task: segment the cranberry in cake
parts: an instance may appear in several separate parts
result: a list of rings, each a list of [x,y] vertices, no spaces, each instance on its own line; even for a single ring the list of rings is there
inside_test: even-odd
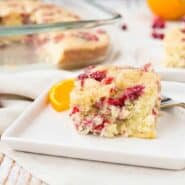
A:
[[[160,80],[157,74],[150,70],[150,67],[146,66],[141,69],[129,68],[125,68],[113,66],[98,66],[96,67],[89,67],[81,74],[76,78],[75,87],[71,93],[71,109],[70,116],[74,123],[76,130],[80,133],[98,135],[106,137],[112,137],[122,135],[130,137],[151,138],[156,138],[156,126],[160,105]]]

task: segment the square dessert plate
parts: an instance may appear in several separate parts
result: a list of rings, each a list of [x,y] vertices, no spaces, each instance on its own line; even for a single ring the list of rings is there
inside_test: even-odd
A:
[[[5,132],[2,136],[2,141],[6,143],[16,150],[36,153],[45,154],[91,160],[115,163],[135,165],[171,169],[183,169],[185,165],[185,110],[181,108],[174,108],[167,110],[161,112],[161,117],[160,117],[157,129],[157,139],[145,139],[118,137],[112,139],[89,135],[80,135],[75,129],[72,122],[69,117],[69,112],[55,112],[48,102],[48,90],[46,90]],[[174,82],[162,82],[162,93],[175,99],[185,101],[185,84]]]

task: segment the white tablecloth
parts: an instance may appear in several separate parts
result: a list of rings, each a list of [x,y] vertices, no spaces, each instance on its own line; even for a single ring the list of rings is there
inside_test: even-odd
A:
[[[19,152],[14,152],[9,149],[4,145],[0,144],[0,151],[4,151],[11,157],[17,160],[17,162],[33,173],[35,176],[39,177],[47,182],[51,185],[141,185],[185,185],[185,170],[178,171],[147,168],[123,165],[112,164],[96,162],[92,162],[83,160],[69,159],[71,158],[54,157],[39,155],[25,153]]]

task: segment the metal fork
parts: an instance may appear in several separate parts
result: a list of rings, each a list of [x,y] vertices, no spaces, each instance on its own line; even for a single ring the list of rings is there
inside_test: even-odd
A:
[[[169,108],[177,106],[180,107],[185,108],[185,103],[183,102],[179,102],[172,99],[168,97],[162,96],[162,98],[160,108],[162,109]]]

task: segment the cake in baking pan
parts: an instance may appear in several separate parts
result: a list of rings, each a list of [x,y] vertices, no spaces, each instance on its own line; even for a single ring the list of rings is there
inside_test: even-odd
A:
[[[13,36],[5,37],[0,37],[0,46],[4,46],[0,48],[2,48],[13,43],[17,43],[30,44],[34,45],[37,54],[46,58],[46,54],[52,63],[57,64],[60,68],[71,69],[78,68],[103,61],[107,53],[110,43],[108,34],[103,30],[97,29],[99,30],[85,30],[81,29],[83,30],[79,30],[41,33],[36,35]],[[47,24],[63,22],[70,21],[78,21],[81,19],[78,14],[63,7],[50,3],[46,3],[41,1],[27,0],[5,0],[0,2],[0,9],[2,10],[0,13],[0,26],[18,26],[34,24]]]
[[[62,68],[67,69],[79,68],[82,67],[93,64],[96,64],[104,60],[108,51],[109,47],[109,37],[107,33],[103,30],[98,29],[94,30],[76,30],[59,33],[52,35],[50,41],[44,44],[40,49],[43,54],[51,57],[51,61],[52,61],[56,64]]]

